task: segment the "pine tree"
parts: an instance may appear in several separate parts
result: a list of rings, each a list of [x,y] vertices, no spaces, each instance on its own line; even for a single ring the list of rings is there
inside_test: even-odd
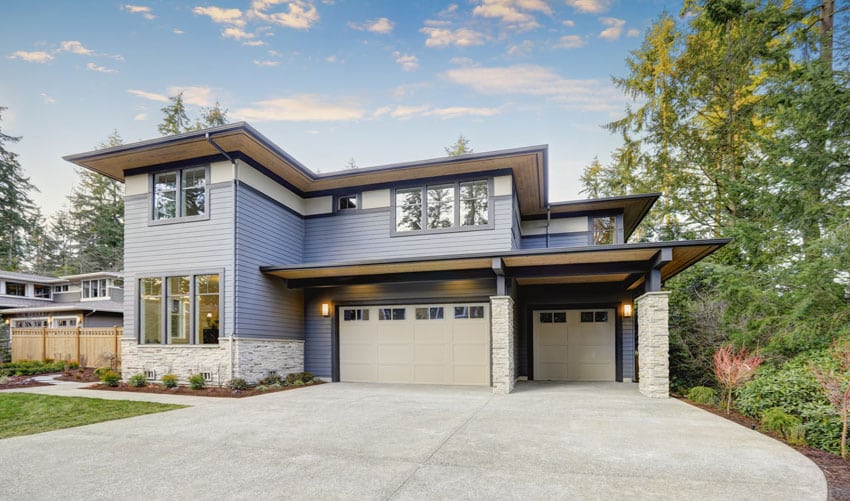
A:
[[[160,109],[164,115],[162,123],[158,127],[159,132],[164,136],[179,134],[187,131],[192,130],[183,99],[183,93],[181,92],[174,96],[169,98],[171,104]]]
[[[17,143],[22,138],[6,135],[0,130],[0,226],[3,236],[0,240],[0,262],[3,269],[10,270],[19,270],[27,260],[28,236],[33,228],[33,222],[35,218],[35,205],[29,193],[37,190],[24,175],[17,154],[6,149],[6,143]],[[2,120],[2,112],[7,109],[0,106],[0,120]]]
[[[469,147],[470,141],[461,134],[458,138],[456,142],[450,146],[444,148],[446,154],[451,157],[459,156],[467,154],[473,153],[473,149]]]

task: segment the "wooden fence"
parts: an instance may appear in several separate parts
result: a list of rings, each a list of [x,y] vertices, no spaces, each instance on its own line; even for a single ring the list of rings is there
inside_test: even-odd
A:
[[[120,339],[123,334],[123,329],[119,327],[103,328],[85,328],[12,328],[11,341],[12,361],[31,360],[42,360],[47,359],[75,361],[84,366],[97,367],[110,364],[110,358],[115,357],[120,358],[120,352],[121,346]]]

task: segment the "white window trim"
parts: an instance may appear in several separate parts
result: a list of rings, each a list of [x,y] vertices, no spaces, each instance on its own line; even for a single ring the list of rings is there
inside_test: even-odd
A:
[[[67,328],[75,328],[81,326],[81,322],[79,320],[80,317],[76,315],[72,315],[70,316],[54,316],[52,319],[52,323],[51,327],[58,328],[63,328],[58,325],[60,320],[74,320],[74,326],[67,326]]]
[[[92,279],[82,280],[80,283],[80,300],[85,302],[90,301],[100,301],[107,300],[111,299],[111,295],[109,291],[112,287],[113,279],[109,278],[98,278],[96,279]],[[98,282],[101,280],[106,280],[106,284],[104,290],[104,295],[96,297],[85,297],[85,288],[84,283],[89,282],[89,289],[91,292],[91,282]]]

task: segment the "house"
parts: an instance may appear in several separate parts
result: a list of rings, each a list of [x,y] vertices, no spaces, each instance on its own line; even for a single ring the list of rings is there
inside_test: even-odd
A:
[[[518,378],[545,380],[633,381],[636,376],[635,349],[640,345],[640,391],[651,397],[667,397],[667,294],[661,290],[663,282],[725,245],[726,240],[629,243],[630,236],[659,196],[651,194],[561,203],[548,201],[547,146],[537,146],[318,174],[311,171],[246,123],[234,124],[68,156],[68,161],[125,183],[125,290],[122,368],[124,377],[143,371],[154,379],[169,371],[184,377],[201,372],[210,380],[241,377],[253,382],[268,374],[306,370],[333,381],[490,385],[496,393],[509,393]]]
[[[109,327],[123,325],[123,274],[113,272],[102,272],[65,276],[56,278],[23,273],[0,271],[0,314],[13,333],[15,328]]]

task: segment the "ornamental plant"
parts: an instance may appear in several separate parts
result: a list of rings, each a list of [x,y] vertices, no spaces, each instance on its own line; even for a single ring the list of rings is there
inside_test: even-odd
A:
[[[812,369],[827,398],[841,418],[842,424],[840,442],[840,450],[842,458],[847,459],[847,445],[848,411],[850,407],[850,346],[846,341],[842,342],[835,340],[830,354],[839,366],[838,370],[825,370],[816,368]]]
[[[715,351],[714,358],[714,372],[719,384],[724,391],[726,404],[726,412],[728,415],[731,411],[732,394],[733,390],[751,379],[759,366],[764,360],[757,354],[750,354],[743,348],[736,353],[730,345],[726,345]]]
[[[161,380],[164,387],[167,388],[173,388],[177,387],[178,383],[178,377],[174,374],[170,373],[163,375]]]
[[[189,380],[189,385],[192,390],[199,390],[205,388],[206,382],[203,374],[196,374],[189,377],[188,382]]]

